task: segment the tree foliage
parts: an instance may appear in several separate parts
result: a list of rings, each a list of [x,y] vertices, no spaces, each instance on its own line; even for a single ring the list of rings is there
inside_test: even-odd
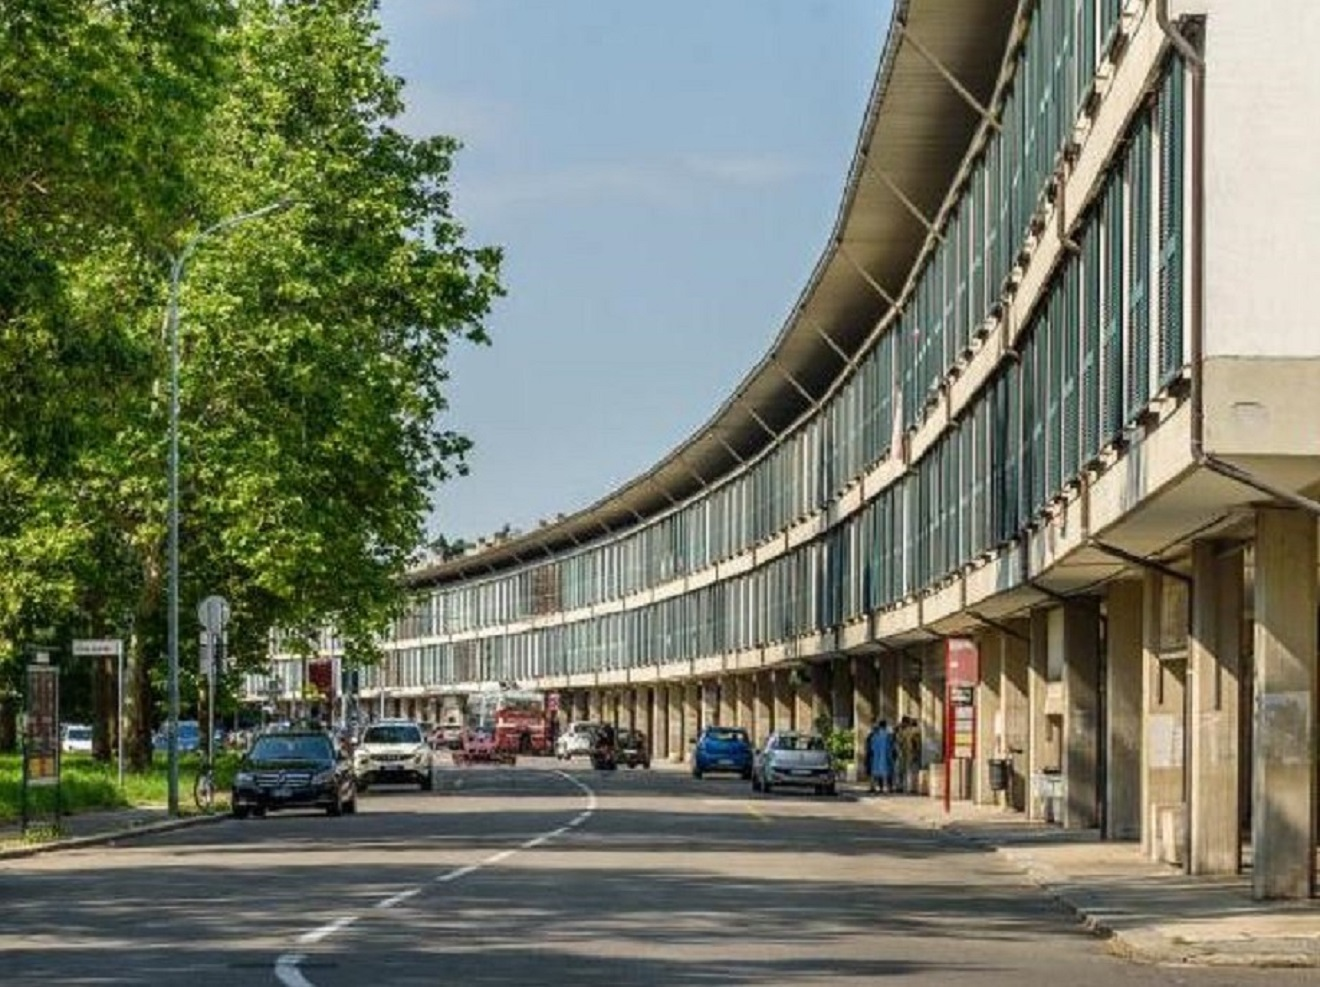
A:
[[[334,626],[351,656],[368,661],[378,633],[401,602],[398,572],[419,543],[430,490],[462,466],[468,441],[445,425],[446,356],[453,340],[485,342],[483,320],[500,291],[498,249],[470,247],[450,208],[448,182],[456,143],[445,136],[416,140],[392,126],[403,109],[403,83],[390,75],[370,0],[118,1],[34,0],[0,8],[0,145],[23,153],[0,159],[0,654],[46,627],[93,634],[133,627],[134,741],[144,749],[164,642],[169,362],[163,323],[171,261],[192,244],[180,287],[181,639],[193,640],[192,604],[212,592],[226,595],[234,608],[234,651],[255,665],[265,658],[268,631]],[[274,203],[287,207],[196,240],[199,231]]]

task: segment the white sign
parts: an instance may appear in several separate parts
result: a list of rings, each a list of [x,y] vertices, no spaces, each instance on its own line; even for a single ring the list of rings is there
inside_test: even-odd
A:
[[[77,656],[114,656],[118,654],[121,643],[118,639],[75,639],[72,643],[72,655]]]
[[[204,599],[198,606],[197,610],[199,622],[210,634],[218,634],[222,632],[229,621],[230,613],[229,603],[224,598],[213,594]]]

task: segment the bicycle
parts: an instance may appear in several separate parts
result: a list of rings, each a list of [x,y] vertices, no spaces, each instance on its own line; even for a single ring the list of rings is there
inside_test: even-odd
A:
[[[209,812],[213,807],[215,796],[215,782],[213,766],[209,759],[204,759],[194,781],[193,792],[194,800],[198,808]]]

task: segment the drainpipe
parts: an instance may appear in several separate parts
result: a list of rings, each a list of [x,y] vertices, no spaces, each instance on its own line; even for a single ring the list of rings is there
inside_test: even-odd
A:
[[[1203,386],[1205,269],[1204,202],[1205,62],[1201,54],[1172,21],[1169,14],[1169,0],[1157,0],[1155,12],[1158,25],[1190,69],[1192,89],[1192,198],[1191,290],[1192,296],[1190,346],[1191,393],[1191,452],[1194,463],[1290,505],[1320,516],[1320,502],[1274,484],[1207,451],[1204,446],[1204,401]]]

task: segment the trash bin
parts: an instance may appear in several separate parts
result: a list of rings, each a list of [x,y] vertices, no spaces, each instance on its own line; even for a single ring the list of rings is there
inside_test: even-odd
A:
[[[1004,791],[1008,790],[1011,768],[1011,760],[1004,758],[991,758],[988,763],[989,775],[989,786],[992,791]]]

